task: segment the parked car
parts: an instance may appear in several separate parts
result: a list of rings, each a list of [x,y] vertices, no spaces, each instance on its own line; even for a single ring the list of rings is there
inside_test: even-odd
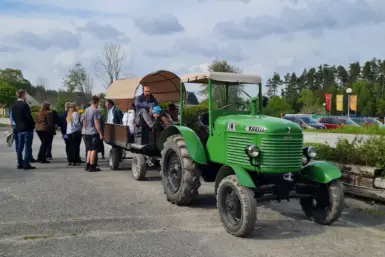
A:
[[[341,125],[348,126],[353,126],[358,127],[360,126],[351,119],[352,118],[346,117],[323,117],[318,121],[327,127],[327,129],[335,129],[341,126]]]
[[[282,118],[293,122],[298,124],[302,129],[306,129],[310,127],[310,126],[307,125],[304,121],[297,117],[293,116],[286,116]]]
[[[359,125],[363,127],[379,126],[377,127],[381,128],[385,128],[385,125],[376,119],[374,118],[366,118],[356,117],[352,117],[352,120]]]
[[[319,122],[317,120],[313,119],[311,115],[303,114],[288,114],[283,117],[283,118],[287,119],[291,118],[296,118],[303,122],[304,123],[303,127],[307,129],[327,129],[327,127]]]

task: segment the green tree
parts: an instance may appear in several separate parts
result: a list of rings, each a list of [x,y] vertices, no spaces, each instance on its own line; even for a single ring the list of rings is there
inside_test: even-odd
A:
[[[16,93],[17,89],[6,82],[4,81],[0,81],[0,103],[2,104],[6,104],[9,108],[16,99]]]
[[[304,113],[322,113],[322,104],[320,103],[320,99],[311,91],[308,89],[302,89],[299,94],[299,98],[297,102],[301,107],[301,112]]]
[[[27,91],[31,95],[35,93],[35,89],[28,80],[25,79],[21,70],[17,69],[13,69],[7,68],[6,69],[0,70],[0,81],[5,82],[10,86],[11,86],[17,89],[23,89]]]
[[[208,68],[208,72],[222,72],[237,73],[241,73],[241,70],[236,66],[231,64],[225,60],[214,60]],[[225,105],[225,95],[226,97],[225,89],[225,85],[213,84],[213,92],[212,99],[214,104],[218,107]],[[229,87],[229,103],[240,102],[245,102],[242,98],[242,91],[245,87],[242,85],[234,85]],[[199,92],[201,95],[208,96],[208,85],[201,85],[201,88]]]
[[[272,78],[267,80],[265,86],[267,89],[266,95],[270,98],[270,97],[275,96],[277,95],[278,89],[283,83],[281,79],[279,74],[275,72]]]
[[[64,86],[67,90],[67,92],[72,93],[78,92],[79,93],[81,98],[81,103],[79,104],[86,104],[90,99],[92,95],[93,85],[93,81],[92,79],[88,74],[86,70],[82,65],[81,63],[77,62],[73,68],[71,68],[64,79]]]
[[[267,115],[278,117],[280,117],[280,115],[285,113],[289,113],[293,112],[290,105],[281,98],[278,96],[273,96],[269,101],[266,108],[264,109],[264,113]]]

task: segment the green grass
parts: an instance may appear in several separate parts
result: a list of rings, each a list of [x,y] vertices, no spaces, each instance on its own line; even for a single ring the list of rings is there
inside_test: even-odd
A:
[[[8,124],[4,124],[0,123],[0,127],[5,127],[10,126]]]
[[[42,239],[49,238],[50,238],[54,236],[46,235],[31,235],[29,236],[24,236],[23,239],[26,240]]]
[[[320,130],[304,130],[305,132],[318,133],[339,133],[343,134],[370,135],[385,135],[385,128],[371,127],[366,128],[362,127],[343,127],[345,128],[340,127],[342,128],[324,130],[318,129]]]
[[[376,208],[355,208],[356,211],[366,212],[367,213],[374,216],[379,217],[385,217],[385,212]]]

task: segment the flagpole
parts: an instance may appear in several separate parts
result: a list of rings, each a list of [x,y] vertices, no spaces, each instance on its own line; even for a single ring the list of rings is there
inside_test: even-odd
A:
[[[351,88],[347,88],[346,91],[348,98],[348,107],[347,112],[349,118],[350,116],[350,94],[352,93],[352,89]]]
[[[329,116],[331,116],[331,112],[332,100],[332,94],[330,94],[329,105]]]

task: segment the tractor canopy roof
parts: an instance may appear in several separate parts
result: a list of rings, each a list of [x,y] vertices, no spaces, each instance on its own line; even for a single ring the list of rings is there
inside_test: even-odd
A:
[[[113,82],[107,89],[105,98],[113,100],[122,99],[133,99],[136,97],[138,88],[141,86],[149,86],[153,95],[159,102],[168,101],[179,101],[180,93],[179,89],[181,84],[181,79],[175,74],[171,72],[164,70],[160,70],[151,73],[141,78],[134,78],[120,79]],[[186,99],[186,91],[184,85],[183,86],[184,99]]]
[[[205,73],[188,74],[181,77],[181,83],[194,83],[207,84],[210,78],[213,84],[227,84],[231,85],[242,84],[258,84],[262,81],[261,77],[257,75],[243,74],[236,73],[216,72],[203,72]]]

